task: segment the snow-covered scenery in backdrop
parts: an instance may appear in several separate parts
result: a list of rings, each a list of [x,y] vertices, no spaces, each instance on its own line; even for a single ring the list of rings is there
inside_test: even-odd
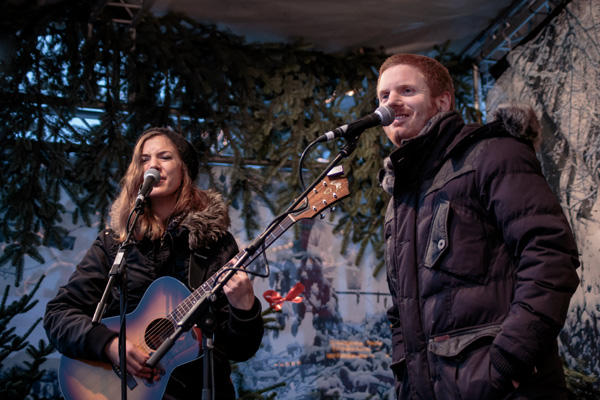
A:
[[[581,281],[579,288],[572,300],[566,325],[560,335],[561,352],[571,368],[589,375],[600,376],[600,201],[598,194],[600,185],[600,71],[600,2],[579,0],[570,2],[562,13],[533,40],[510,51],[507,58],[510,67],[505,71],[488,94],[486,105],[492,111],[498,104],[509,102],[527,103],[534,107],[543,127],[543,141],[539,156],[550,185],[561,200],[577,239],[582,264],[578,271]]]

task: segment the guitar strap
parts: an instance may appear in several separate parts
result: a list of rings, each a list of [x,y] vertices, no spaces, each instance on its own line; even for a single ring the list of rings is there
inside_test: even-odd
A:
[[[198,252],[194,252],[190,255],[189,266],[189,286],[196,289],[204,283],[207,278],[208,264],[208,257]],[[198,338],[202,337],[202,332],[209,334],[214,331],[215,327],[210,321],[215,321],[214,316],[210,318],[202,318],[196,324],[194,329]],[[206,311],[207,315],[213,315],[211,309],[213,307],[208,307],[210,308]],[[211,324],[207,326],[207,322]]]
[[[189,270],[188,283],[191,288],[195,289],[199,287],[207,278],[206,274],[208,270],[208,257],[199,252],[194,252],[190,255],[189,266]]]

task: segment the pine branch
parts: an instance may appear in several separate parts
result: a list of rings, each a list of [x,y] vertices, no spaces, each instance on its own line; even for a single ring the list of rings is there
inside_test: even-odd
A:
[[[6,285],[0,306],[0,368],[2,372],[0,376],[0,391],[5,399],[25,399],[30,393],[34,384],[40,380],[46,371],[40,368],[46,360],[48,355],[54,351],[54,347],[40,339],[37,347],[29,344],[26,340],[43,319],[39,317],[26,332],[20,335],[15,334],[16,328],[8,326],[15,316],[28,312],[39,302],[33,299],[45,276],[42,276],[30,292],[7,306],[6,301],[11,286]],[[10,354],[17,352],[21,352],[24,350],[32,361],[26,360],[20,365],[16,365],[7,369],[3,368],[3,363]]]

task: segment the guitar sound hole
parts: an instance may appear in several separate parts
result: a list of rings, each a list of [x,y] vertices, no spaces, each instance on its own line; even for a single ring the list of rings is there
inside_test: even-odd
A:
[[[174,327],[172,322],[164,318],[160,318],[162,319],[157,319],[151,322],[148,326],[145,333],[144,338],[147,345],[151,350],[156,351],[164,341],[167,338],[174,332]]]

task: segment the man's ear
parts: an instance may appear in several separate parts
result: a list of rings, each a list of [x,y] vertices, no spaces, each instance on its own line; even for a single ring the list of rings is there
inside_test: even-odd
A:
[[[436,98],[436,104],[437,108],[443,112],[452,110],[451,109],[452,101],[452,95],[448,92],[443,92],[441,95]]]

